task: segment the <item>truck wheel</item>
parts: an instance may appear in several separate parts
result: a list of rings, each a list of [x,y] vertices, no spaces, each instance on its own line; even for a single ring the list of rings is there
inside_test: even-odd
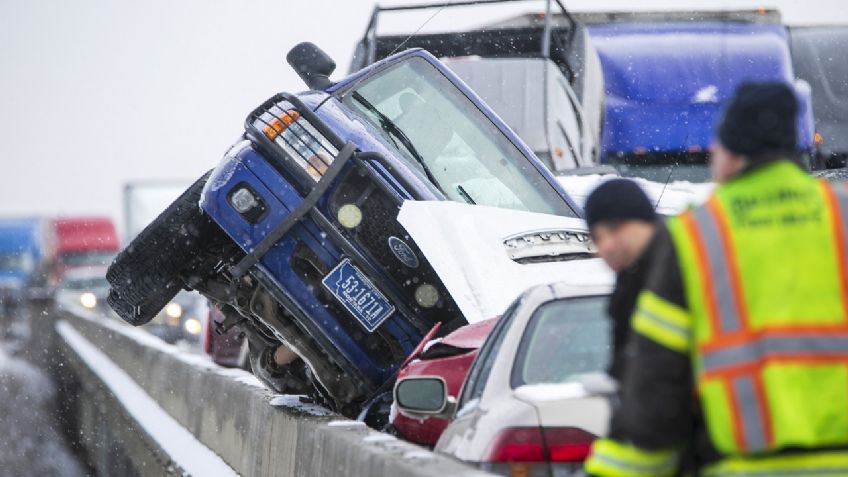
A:
[[[209,217],[203,214],[198,204],[201,192],[209,176],[211,170],[193,184],[150,224],[118,255],[110,266],[106,275],[111,287],[107,302],[122,319],[135,326],[145,324],[155,317],[160,311],[184,286],[180,274],[189,268],[201,253],[203,242],[222,233]]]

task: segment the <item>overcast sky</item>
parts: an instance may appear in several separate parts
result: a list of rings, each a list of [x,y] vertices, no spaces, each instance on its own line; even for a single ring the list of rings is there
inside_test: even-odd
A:
[[[302,83],[284,62],[284,55],[296,42],[314,41],[336,59],[339,73],[346,72],[355,42],[362,35],[374,4],[372,0],[150,0],[133,2],[109,0],[0,0],[0,162],[0,215],[103,213],[121,219],[121,189],[127,180],[195,178],[214,165],[241,132],[244,116],[266,98],[281,90],[301,91]],[[765,6],[779,8],[788,23],[848,23],[848,11],[839,0],[698,2],[640,0],[640,9],[715,9]],[[480,10],[448,9],[440,12],[424,30],[480,24]],[[574,10],[632,10],[636,1],[564,0]],[[411,32],[432,14],[397,15],[384,24],[386,30]],[[517,7],[487,8],[485,20],[508,16],[516,11],[536,11],[543,2],[526,2]],[[420,3],[389,0],[383,4]]]

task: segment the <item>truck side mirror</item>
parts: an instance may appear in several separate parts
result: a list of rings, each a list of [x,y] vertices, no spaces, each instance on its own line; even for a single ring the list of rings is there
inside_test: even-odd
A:
[[[288,63],[298,74],[310,89],[317,90],[325,89],[334,83],[328,78],[336,68],[335,62],[322,50],[314,44],[310,42],[303,42],[298,44],[290,50],[286,57]]]
[[[394,400],[397,407],[402,413],[416,417],[426,417],[430,416],[447,417],[452,413],[455,402],[447,393],[446,382],[440,377],[415,376],[401,379],[396,384],[394,392]]]

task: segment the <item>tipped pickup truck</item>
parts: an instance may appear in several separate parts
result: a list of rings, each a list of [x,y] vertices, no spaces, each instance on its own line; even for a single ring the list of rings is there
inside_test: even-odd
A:
[[[398,367],[437,321],[443,334],[468,323],[428,260],[396,219],[403,201],[449,201],[571,217],[582,213],[528,147],[461,80],[432,55],[418,48],[400,52],[336,82],[329,79],[335,63],[315,45],[303,42],[288,53],[288,61],[311,90],[296,94],[280,92],[248,115],[243,136],[216,167],[195,182],[119,254],[106,275],[111,285],[109,303],[124,320],[138,326],[148,321],[183,288],[198,290],[225,313],[220,332],[237,326],[248,337],[253,373],[278,392],[308,392],[318,401],[350,417],[388,402]]]

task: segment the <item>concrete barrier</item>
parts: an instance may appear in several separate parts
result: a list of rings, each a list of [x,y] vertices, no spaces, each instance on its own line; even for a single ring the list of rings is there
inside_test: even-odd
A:
[[[220,368],[204,356],[187,354],[141,331],[112,320],[73,307],[47,312],[36,319],[46,349],[61,356],[42,357],[57,377],[69,400],[70,420],[93,467],[102,475],[206,475],[287,476],[477,476],[490,475],[454,460],[371,429],[295,397],[274,395],[247,372]]]

